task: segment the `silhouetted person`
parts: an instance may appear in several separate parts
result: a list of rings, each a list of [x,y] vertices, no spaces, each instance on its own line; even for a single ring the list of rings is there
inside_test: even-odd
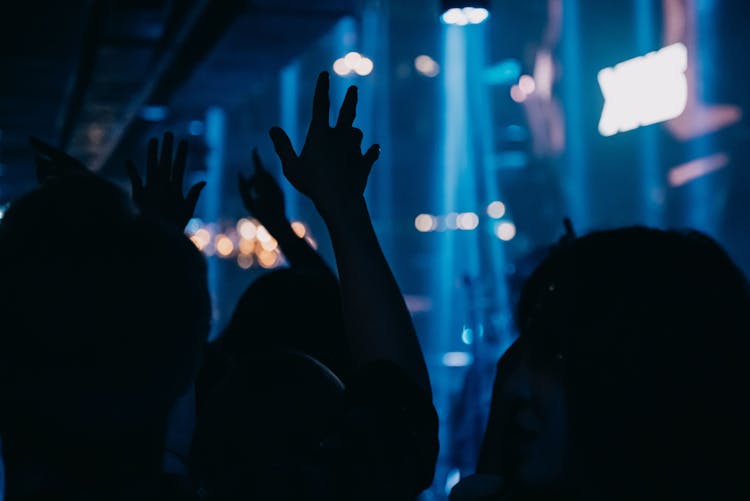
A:
[[[509,476],[505,498],[583,499],[747,499],[748,406],[744,400],[749,374],[744,358],[748,348],[750,304],[746,279],[718,244],[701,233],[665,231],[637,227],[593,233],[556,248],[528,280],[519,303],[520,359],[512,376],[513,421],[521,439],[517,464]]]
[[[0,426],[6,470],[6,496],[7,500],[98,499],[165,499],[161,475],[166,417],[175,399],[187,388],[197,369],[210,322],[210,308],[204,260],[195,247],[177,229],[138,215],[123,192],[100,178],[82,171],[71,176],[62,168],[53,175],[42,175],[43,185],[12,203],[0,225],[0,263],[3,279],[1,308],[4,323],[0,338]],[[54,167],[55,152],[46,157]]]
[[[253,357],[259,352],[274,348],[304,353],[312,356],[323,363],[339,377],[346,380],[351,372],[351,360],[344,331],[339,287],[333,277],[295,268],[268,272],[252,283],[239,300],[229,323],[217,343],[221,350],[235,358],[239,362]]]

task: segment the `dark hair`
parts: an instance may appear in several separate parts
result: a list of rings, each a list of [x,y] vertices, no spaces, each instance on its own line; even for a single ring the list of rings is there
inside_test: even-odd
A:
[[[319,360],[345,381],[351,369],[351,362],[344,330],[339,288],[335,279],[321,274],[290,268],[270,272],[257,279],[245,292],[238,302],[229,324],[218,341],[221,350],[240,360],[250,357],[269,349],[283,349],[305,353]]]
[[[719,245],[707,236],[694,231],[667,231],[636,227],[592,233],[556,247],[525,284],[518,309],[519,327],[531,360],[544,370],[559,362],[567,393],[574,462],[607,498],[629,499],[654,494],[675,498],[711,498],[717,488],[748,489],[744,478],[748,449],[748,411],[744,401],[750,367],[746,362],[750,329],[750,298],[745,277]]]

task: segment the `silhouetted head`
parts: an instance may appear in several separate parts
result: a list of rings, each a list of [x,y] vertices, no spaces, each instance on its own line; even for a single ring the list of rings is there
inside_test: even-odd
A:
[[[554,471],[606,499],[633,499],[648,495],[661,495],[667,498],[710,498],[723,488],[741,492],[747,460],[747,407],[743,401],[748,381],[748,365],[743,361],[748,351],[750,303],[746,279],[727,255],[712,239],[696,232],[674,232],[637,227],[593,233],[560,246],[538,267],[524,288],[518,308],[523,355],[516,390],[524,403],[516,412],[516,423],[524,439],[519,475],[529,483],[559,482],[547,472]]]
[[[136,215],[123,192],[107,182],[93,177],[52,180],[12,204],[0,225],[3,325],[0,337],[0,424],[10,477],[14,460],[35,460],[73,469],[80,460],[106,470],[112,463],[130,461],[135,471],[150,461],[156,461],[166,415],[174,400],[186,387],[195,372],[208,329],[210,310],[204,259],[183,235]],[[128,456],[128,448],[152,448],[154,456],[134,458]],[[89,459],[70,453],[71,449],[102,451]],[[91,481],[97,470],[69,472],[71,476],[86,474]]]
[[[345,380],[349,373],[351,364],[345,337],[338,284],[333,278],[319,274],[290,268],[270,272],[257,279],[246,291],[238,302],[230,322],[219,341],[222,350],[241,361],[269,349],[287,349],[308,354],[319,360]]]
[[[337,494],[337,452],[323,447],[323,442],[338,427],[343,410],[344,388],[340,381],[323,365],[304,354],[279,351],[271,351],[258,354],[246,363],[232,368],[221,383],[216,385],[205,398],[198,420],[192,455],[195,474],[211,495],[220,501],[247,499],[333,499]]]

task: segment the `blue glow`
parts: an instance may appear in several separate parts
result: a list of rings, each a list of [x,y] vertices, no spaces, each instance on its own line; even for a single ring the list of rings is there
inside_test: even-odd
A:
[[[207,171],[207,184],[202,194],[204,201],[204,218],[209,221],[221,221],[222,212],[223,174],[226,127],[226,118],[224,110],[218,107],[212,107],[207,110],[205,122],[206,126],[206,143],[208,150],[205,160]],[[217,259],[208,259],[208,279],[209,289],[214,299],[213,304],[220,304],[216,299],[220,292],[219,264]],[[219,322],[213,320],[210,339],[214,339],[219,333],[218,328]]]
[[[205,128],[203,122],[199,120],[194,120],[189,122],[188,127],[188,133],[194,136],[199,136],[203,134]]]
[[[657,227],[663,225],[663,212],[662,205],[659,200],[659,194],[664,188],[661,172],[661,162],[658,129],[650,127],[640,130],[641,147],[639,149],[641,169],[641,215],[642,223],[651,226]],[[659,42],[657,38],[658,29],[653,10],[653,2],[649,0],[635,0],[636,22],[636,32],[638,51],[644,53],[652,51]]]
[[[578,232],[584,233],[591,227],[587,184],[588,158],[585,141],[586,127],[581,104],[584,100],[582,79],[579,71],[570,71],[565,73],[565,79],[562,85],[562,93],[563,105],[566,118],[566,174],[563,186],[568,214]],[[564,68],[583,68],[581,57],[582,47],[580,37],[582,30],[580,24],[580,0],[566,0],[563,4],[563,19],[562,64]]]
[[[703,103],[712,103],[714,90],[717,80],[717,69],[714,64],[716,49],[715,41],[718,37],[715,31],[715,15],[716,3],[712,0],[695,0],[695,7],[696,37],[700,42],[697,47],[698,53],[692,56],[698,60],[700,71],[700,86],[698,100]],[[705,232],[711,235],[715,235],[721,208],[721,204],[715,202],[713,198],[721,192],[717,188],[715,176],[704,176],[684,186],[689,199],[686,203],[686,225]],[[689,148],[691,158],[700,158],[716,153],[716,147],[711,135],[705,135],[694,140],[690,143]]]
[[[286,132],[295,148],[299,148],[301,144],[301,133],[299,119],[299,98],[300,64],[299,60],[295,60],[281,70],[280,77],[280,112],[281,120],[280,125]],[[285,196],[287,213],[290,218],[298,219],[303,216],[300,212],[301,195],[289,182],[281,183]]]
[[[473,330],[465,326],[462,332],[461,339],[464,344],[469,345],[473,343],[474,339],[474,337]]]
[[[156,105],[146,105],[141,110],[140,116],[144,121],[151,122],[160,122],[164,120],[168,117],[169,110],[166,106]]]
[[[473,364],[474,358],[472,354],[468,352],[448,352],[443,355],[442,360],[443,365],[447,367],[465,367]]]
[[[508,85],[517,82],[521,74],[521,66],[520,62],[514,59],[508,59],[488,67],[483,71],[483,76],[486,83],[492,85]]]

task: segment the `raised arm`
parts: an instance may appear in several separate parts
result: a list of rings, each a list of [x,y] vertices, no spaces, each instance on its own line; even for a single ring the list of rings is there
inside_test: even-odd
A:
[[[275,179],[264,167],[257,150],[253,150],[253,159],[254,171],[248,178],[239,173],[238,178],[239,190],[245,207],[250,214],[257,218],[260,222],[278,242],[280,249],[292,267],[327,275],[335,280],[335,275],[322,258],[308,243],[305,239],[297,236],[294,232],[286,213],[284,195],[283,191]]]
[[[313,114],[306,141],[301,153],[297,155],[286,133],[278,127],[271,128],[270,134],[277,153],[281,159],[285,176],[296,188],[311,199],[323,218],[330,233],[338,267],[346,326],[355,366],[362,366],[382,359],[395,363],[419,385],[430,393],[430,384],[425,362],[410,315],[395,279],[378,243],[364,197],[364,192],[371,168],[379,156],[380,148],[376,145],[369,148],[365,154],[361,153],[362,131],[353,127],[356,112],[357,88],[353,86],[348,89],[335,126],[329,126],[329,74],[323,71],[318,78],[313,105]]]
[[[148,142],[145,184],[139,175],[137,168],[131,159],[127,164],[127,171],[130,178],[134,203],[143,214],[155,217],[174,225],[182,231],[193,215],[202,190],[205,186],[205,182],[198,182],[189,189],[187,194],[183,196],[183,183],[187,162],[187,154],[188,146],[186,141],[182,140],[178,143],[176,151],[173,157],[173,146],[174,138],[172,133],[166,132],[163,137],[160,153],[158,140],[154,137]]]

